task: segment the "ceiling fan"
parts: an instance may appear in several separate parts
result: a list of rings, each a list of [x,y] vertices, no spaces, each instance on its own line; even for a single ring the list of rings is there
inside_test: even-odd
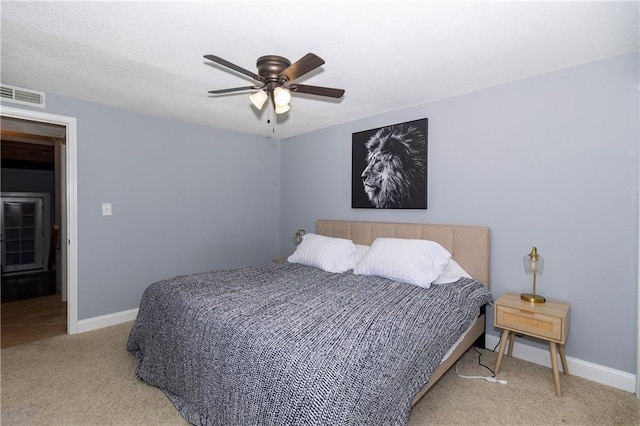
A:
[[[248,86],[208,91],[209,94],[216,95],[253,90],[258,90],[249,97],[256,108],[261,109],[269,98],[277,115],[287,112],[290,108],[289,103],[291,96],[291,92],[308,94],[336,98],[344,96],[345,90],[325,87],[296,84],[290,84],[296,79],[323,65],[325,61],[313,53],[308,53],[300,59],[292,64],[289,60],[281,56],[269,55],[259,57],[256,64],[258,73],[253,72],[214,55],[204,55],[205,58],[249,77],[261,84],[257,86]]]

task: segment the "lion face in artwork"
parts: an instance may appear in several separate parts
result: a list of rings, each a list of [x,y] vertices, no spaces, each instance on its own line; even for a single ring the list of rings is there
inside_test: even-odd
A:
[[[400,124],[381,128],[367,141],[366,146],[368,150],[366,161],[367,165],[361,176],[366,194],[374,207],[379,208],[405,208],[413,205],[425,196],[426,142],[424,134],[415,127],[407,124]]]

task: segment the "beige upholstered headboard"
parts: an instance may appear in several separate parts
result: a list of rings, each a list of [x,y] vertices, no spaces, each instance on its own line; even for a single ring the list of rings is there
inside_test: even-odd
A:
[[[370,245],[377,237],[395,238],[422,239],[436,241],[448,250],[456,261],[474,278],[489,288],[490,248],[489,227],[460,225],[443,225],[400,223],[327,220],[318,220],[316,226],[316,232],[320,235],[350,239],[356,244]]]

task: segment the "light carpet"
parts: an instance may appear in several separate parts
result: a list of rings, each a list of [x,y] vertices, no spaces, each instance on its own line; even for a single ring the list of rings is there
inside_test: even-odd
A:
[[[2,425],[183,425],[187,424],[168,399],[161,391],[138,380],[135,376],[136,358],[124,349],[132,322],[81,334],[60,336],[1,350],[1,404],[0,421]],[[514,358],[505,358],[499,377],[508,381],[507,385],[494,384],[483,380],[460,378],[453,367],[412,409],[408,424],[412,426],[439,424],[471,425],[640,425],[640,402],[633,394],[570,375],[561,376],[563,398],[555,397],[551,369]],[[471,376],[489,376],[490,372],[478,364],[478,354],[470,349],[460,360],[458,369],[460,374]],[[481,350],[483,364],[494,367],[496,354],[489,350]]]

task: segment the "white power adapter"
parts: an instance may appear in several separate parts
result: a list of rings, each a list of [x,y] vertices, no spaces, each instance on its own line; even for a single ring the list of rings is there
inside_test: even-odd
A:
[[[492,383],[497,383],[505,385],[507,384],[507,380],[497,379],[494,377],[484,377],[485,380]]]
[[[498,379],[494,378],[496,377],[492,377],[486,376],[488,377],[480,376],[467,376],[459,374],[458,369],[458,363],[456,363],[456,373],[459,377],[467,379],[483,379],[487,381],[487,382],[500,384],[504,385],[508,385],[506,380]]]

